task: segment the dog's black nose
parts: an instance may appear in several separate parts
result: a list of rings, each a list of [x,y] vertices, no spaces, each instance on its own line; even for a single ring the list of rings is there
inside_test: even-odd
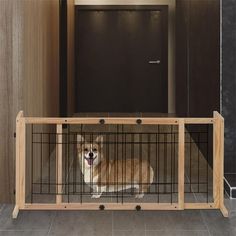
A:
[[[90,158],[94,157],[93,156],[93,152],[90,152],[89,155]]]

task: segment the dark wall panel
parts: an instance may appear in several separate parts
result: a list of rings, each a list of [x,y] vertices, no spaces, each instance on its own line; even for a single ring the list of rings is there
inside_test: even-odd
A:
[[[220,4],[219,0],[192,1],[182,0],[177,0],[176,3],[176,111],[178,115],[185,115],[197,117],[200,116],[212,116],[214,110],[219,111],[220,107]]]
[[[205,0],[203,1],[189,1],[190,18],[189,21],[189,116],[212,116],[214,110],[220,111],[220,6],[218,0]]]
[[[176,8],[176,64],[176,110],[179,116],[187,116],[188,112],[188,66],[189,68],[188,61],[188,39],[187,34],[188,36],[189,22],[189,7],[188,0],[180,0],[182,1],[177,1]]]
[[[222,80],[222,109],[223,115],[225,119],[225,172],[232,173],[236,173],[236,13],[236,0],[222,0],[223,7],[222,11],[223,19],[223,43],[223,66],[222,71],[223,75]]]

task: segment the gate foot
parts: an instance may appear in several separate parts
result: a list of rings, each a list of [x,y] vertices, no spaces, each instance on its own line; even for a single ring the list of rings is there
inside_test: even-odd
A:
[[[19,208],[16,204],[12,213],[12,218],[15,219],[17,218],[19,212]]]
[[[225,217],[229,217],[229,214],[227,209],[224,205],[220,207],[220,210],[223,216]]]

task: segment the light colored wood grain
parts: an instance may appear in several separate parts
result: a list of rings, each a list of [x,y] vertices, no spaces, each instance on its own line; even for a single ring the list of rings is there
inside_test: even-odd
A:
[[[136,210],[137,205],[141,206],[142,211],[143,210],[178,210],[178,204],[158,203],[125,203],[121,204],[113,203],[82,203],[84,204],[76,203],[63,203],[59,204],[27,204],[25,205],[25,209],[30,210],[40,210],[44,209],[49,210],[99,210],[99,209],[100,204],[105,206],[105,210]]]
[[[12,218],[15,219],[17,218],[19,212],[19,208],[18,205],[15,205],[15,206],[12,213]]]
[[[20,165],[20,142],[21,134],[20,136],[21,128],[21,118],[23,117],[23,113],[24,112],[20,111],[17,116],[16,119],[16,157],[15,162],[16,160],[15,167],[15,191],[16,189],[15,198],[15,207],[13,211],[13,218],[16,218],[18,214],[19,210],[19,207],[21,203],[20,200],[21,189],[20,182],[20,176],[21,172]]]
[[[3,138],[0,144],[0,177],[1,181],[0,190],[0,203],[7,203],[14,202],[15,176],[11,173],[15,173],[15,140],[13,135],[16,129],[15,120],[17,114],[19,110],[23,109],[26,115],[37,116],[58,116],[59,106],[58,102],[59,100],[58,88],[59,82],[59,25],[59,1],[49,0],[20,0],[2,0],[0,6],[0,30],[1,32],[0,51],[0,132]],[[30,153],[30,148],[26,148],[26,152]]]
[[[220,209],[224,217],[228,217],[229,215],[228,211],[224,204],[224,119],[221,115],[221,114],[217,112],[215,115],[216,116],[218,120],[219,130],[218,129],[219,135],[219,160],[218,164],[219,180],[219,203]]]
[[[214,120],[213,118],[184,118],[184,122],[187,124],[213,124]]]
[[[56,153],[56,169],[57,167],[56,176],[57,190],[56,203],[59,204],[62,202],[62,173],[63,169],[62,162],[62,134],[63,130],[62,129],[62,125],[57,125],[57,136]]]
[[[13,85],[14,87],[12,76],[12,57],[13,53],[12,44],[12,2],[8,0],[2,0],[0,3],[0,132],[1,136],[0,149],[0,178],[1,182],[0,187],[0,203],[9,202],[14,200],[13,192],[14,188],[14,161],[13,157],[14,145],[14,139],[13,134],[15,130],[15,116],[14,120],[12,115],[13,99]]]
[[[220,162],[220,122],[219,117],[217,112],[214,112],[214,115],[215,121],[213,125],[213,195],[215,207],[219,208],[220,206],[220,190],[219,192],[220,184],[220,166],[219,168]]]
[[[26,134],[25,130],[26,132],[25,122],[23,118],[20,118],[19,121],[19,186],[20,190],[19,202],[19,208],[23,207],[25,203],[25,190],[26,170]]]
[[[26,117],[26,123],[35,124],[99,124],[100,119],[104,119],[106,125],[107,124],[136,124],[137,119],[141,119],[142,120],[142,124],[157,124],[176,125],[180,122],[179,121],[183,119],[186,124],[211,124],[215,121],[214,120],[213,118],[177,118],[158,117],[132,118],[122,117],[124,118],[117,117],[107,118],[99,117],[101,118],[83,117],[72,118],[68,117],[61,118],[55,117]]]
[[[184,206],[185,209],[217,209],[214,204],[214,202],[210,203],[185,203]]]
[[[178,136],[179,136],[178,139],[178,199],[179,209],[184,209],[184,169],[185,171],[184,163],[185,143],[185,130],[184,119],[180,119],[179,121]]]
[[[213,115],[215,119],[215,121],[213,125],[214,130],[213,131],[213,194],[215,207],[220,209],[222,213],[225,217],[228,217],[228,211],[224,204],[224,121],[223,117],[217,112],[215,110]]]
[[[127,117],[122,118],[102,118],[104,117],[99,118],[83,117],[71,118],[67,118],[47,117],[49,118],[43,117],[26,117],[25,119],[26,123],[33,124],[99,124],[100,120],[104,119],[106,125],[107,124],[137,124],[136,122],[138,118],[125,118]],[[142,122],[142,124],[176,124],[176,126],[178,122],[178,118],[141,118]]]

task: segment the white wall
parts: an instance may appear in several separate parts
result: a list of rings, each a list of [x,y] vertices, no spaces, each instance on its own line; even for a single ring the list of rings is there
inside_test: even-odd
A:
[[[168,109],[169,113],[175,113],[175,4],[176,0],[75,0],[75,5],[168,5],[169,9],[168,26],[168,77]]]

